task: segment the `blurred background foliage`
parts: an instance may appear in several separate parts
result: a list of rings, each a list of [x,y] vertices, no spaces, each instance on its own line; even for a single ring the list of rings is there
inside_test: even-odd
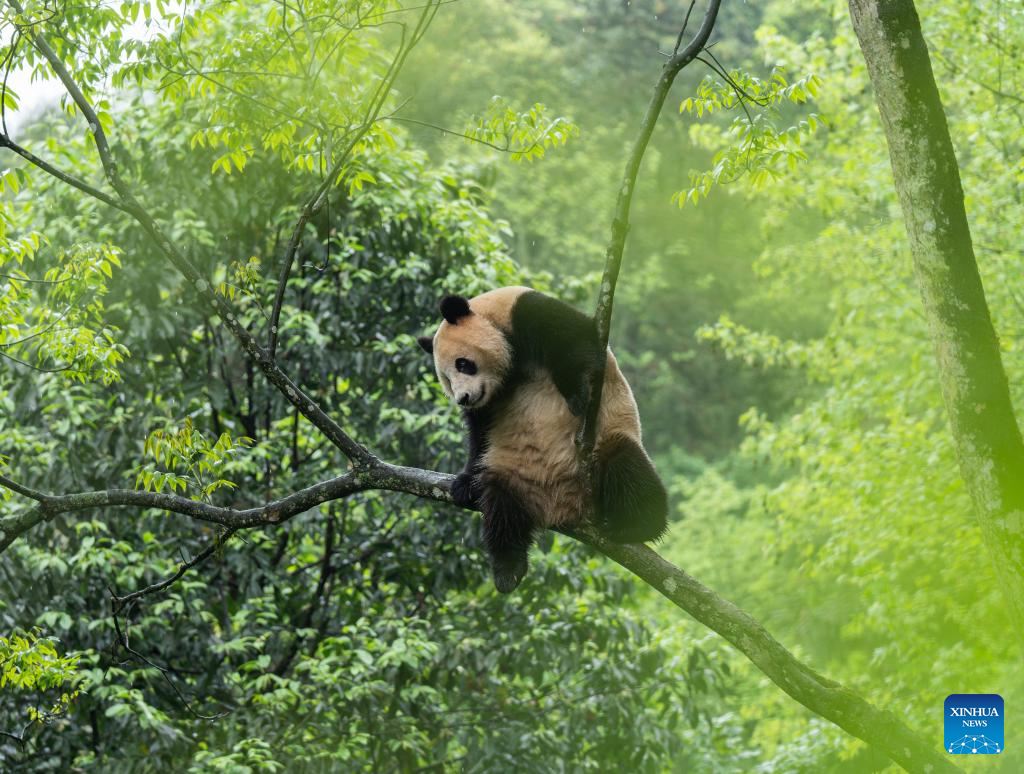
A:
[[[696,61],[680,76],[640,174],[611,341],[639,400],[647,444],[673,494],[676,521],[660,551],[753,614],[801,658],[901,715],[939,745],[942,701],[949,692],[1001,693],[1011,709],[1023,695],[1018,651],[956,467],[874,101],[843,2],[725,3],[711,51],[748,88],[813,84],[745,117],[720,75]],[[308,512],[277,529],[239,533],[170,590],[142,599],[120,618],[129,647],[119,646],[107,589],[123,594],[167,577],[218,534],[174,515],[117,509],[52,521],[15,543],[0,562],[0,768],[29,771],[599,770],[733,772],[883,771],[886,760],[790,700],[722,642],[568,539],[547,540],[519,593],[499,598],[486,577],[474,520],[459,510],[388,493],[366,493]],[[370,126],[364,119],[422,10],[383,3],[223,4],[187,9],[137,3],[63,5],[43,28],[112,126],[118,161],[152,213],[263,339],[280,261],[302,202],[331,173],[339,184],[303,234],[280,325],[280,357],[290,375],[374,452],[391,461],[454,472],[462,462],[461,429],[412,338],[432,328],[438,296],[522,282],[591,308],[625,154],[685,8],[659,0],[475,0],[441,6]],[[0,264],[0,460],[15,479],[47,492],[158,485],[238,508],[257,504],[338,473],[345,460],[265,383],[212,314],[129,220],[7,156]],[[959,158],[979,261],[1017,405],[1021,405],[1022,252],[1022,10],[1011,3],[918,2]],[[18,131],[17,141],[86,180],[102,179],[81,117],[55,106]],[[737,123],[759,121],[762,156],[738,155]],[[999,771],[1020,770],[1023,735],[1011,720]],[[726,158],[734,164],[694,201],[676,202]],[[18,66],[46,68],[15,35]],[[5,517],[28,507],[16,496],[0,502]],[[710,114],[684,101],[719,99]]]

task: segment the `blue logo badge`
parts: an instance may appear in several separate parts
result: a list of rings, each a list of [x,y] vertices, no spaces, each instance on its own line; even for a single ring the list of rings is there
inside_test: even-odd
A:
[[[953,694],[946,697],[944,711],[944,732],[945,748],[948,753],[974,755],[1001,753],[1004,748],[1004,702],[1001,696],[994,694]]]

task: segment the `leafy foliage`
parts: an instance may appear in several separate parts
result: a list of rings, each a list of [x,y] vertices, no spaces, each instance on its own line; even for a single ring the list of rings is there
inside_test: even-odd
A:
[[[0,312],[4,322],[0,327],[0,358],[15,363],[25,363],[61,373],[65,380],[82,382],[95,377],[108,384],[120,379],[118,366],[128,352],[117,340],[118,328],[105,324],[103,297],[114,268],[121,266],[118,249],[112,245],[81,243],[57,252],[50,266],[39,279],[31,277],[25,270],[33,266],[40,250],[48,248],[45,238],[33,230],[13,239],[0,237]]]
[[[711,170],[690,173],[691,188],[672,197],[681,208],[689,200],[694,204],[707,197],[715,185],[724,185],[748,176],[752,188],[758,188],[795,170],[798,162],[807,160],[807,154],[801,147],[822,121],[814,112],[787,128],[780,128],[785,104],[800,105],[816,96],[822,80],[814,73],[789,84],[784,68],[775,67],[766,80],[738,70],[729,72],[715,71],[717,76],[707,76],[698,86],[696,95],[683,100],[678,110],[698,117],[741,107],[744,113],[735,117],[728,131],[730,136],[725,146],[713,156]],[[700,125],[694,124],[690,137],[697,146],[707,147],[715,143],[714,134],[703,131]]]
[[[73,686],[76,681],[77,656],[63,656],[59,654],[52,638],[40,637],[38,631],[15,632],[9,637],[0,637],[0,689],[14,695],[16,702],[21,705],[25,714],[21,719],[23,723],[27,719],[26,730],[36,723],[43,724],[50,723],[64,715],[79,693]],[[35,705],[32,701],[49,695],[53,696],[52,703],[48,707]],[[63,613],[52,613],[51,619]]]
[[[679,81],[689,98],[658,127],[639,182],[612,343],[642,407],[645,435],[681,518],[660,550],[747,609],[807,660],[930,732],[938,697],[957,685],[1014,696],[1023,690],[999,595],[956,471],[879,127],[843,2],[732,4],[708,78]],[[228,535],[160,513],[102,508],[43,523],[4,553],[0,576],[0,664],[25,685],[0,691],[0,758],[4,770],[497,770],[876,771],[882,763],[859,743],[799,709],[729,649],[571,542],[556,538],[536,553],[520,594],[504,600],[489,589],[474,524],[463,512],[389,493],[367,493],[308,512],[281,527]],[[462,463],[459,427],[412,339],[433,326],[438,296],[523,282],[584,303],[607,236],[606,219],[658,51],[672,48],[680,19],[661,4],[550,0],[515,7],[491,0],[441,10],[428,34],[416,37],[420,6],[373,1],[293,4],[27,3],[21,20],[38,24],[98,110],[122,174],[250,332],[265,342],[283,254],[304,205],[323,185],[328,195],[302,227],[279,323],[279,359],[318,405],[387,460],[453,471]],[[340,473],[346,461],[265,382],[222,325],[130,221],[7,155],[0,223],[0,442],[5,474],[50,493],[139,485],[244,509]],[[1021,405],[1020,286],[1020,24],[1006,3],[918,2],[956,141],[983,273],[1017,403]],[[104,181],[87,127],[70,101],[18,133],[19,142],[84,181]],[[108,600],[169,579],[204,550],[209,559],[111,618]],[[5,45],[16,65],[45,78],[49,67],[20,34]],[[26,515],[33,504],[3,489],[2,523]],[[1020,734],[1011,727],[1005,770],[1020,770]],[[403,51],[409,64],[395,80],[388,73]]]
[[[546,118],[547,108],[539,103],[532,106],[529,111],[517,112],[501,97],[493,97],[483,115],[474,119],[467,131],[468,137],[509,153],[513,161],[530,161],[543,158],[547,149],[565,144],[570,138],[579,135],[579,128],[562,117]]]
[[[494,596],[473,524],[461,511],[375,491],[319,507],[287,524],[231,537],[163,515],[106,508],[44,523],[6,550],[0,582],[0,631],[41,627],[77,660],[77,696],[61,726],[35,724],[22,743],[0,736],[1,765],[48,769],[359,770],[543,765],[569,746],[580,769],[616,764],[646,772],[688,754],[674,724],[707,724],[706,696],[729,691],[729,676],[698,647],[662,641],[630,603],[630,585],[575,545],[558,541],[537,557],[522,594],[511,600]],[[120,167],[163,229],[186,250],[210,286],[231,302],[238,322],[265,342],[284,251],[306,200],[324,184],[325,201],[296,231],[296,256],[278,324],[280,362],[318,405],[389,461],[453,470],[461,463],[461,429],[413,338],[435,323],[436,300],[451,287],[470,295],[491,287],[524,282],[558,291],[550,274],[522,272],[506,251],[507,226],[488,214],[482,183],[470,164],[433,164],[389,117],[399,103],[390,86],[372,99],[399,52],[409,50],[415,14],[389,4],[305,5],[267,23],[277,4],[258,6],[221,4],[153,18],[153,35],[133,42],[128,30],[146,5],[60,11],[70,45],[59,52],[103,114]],[[18,366],[0,372],[0,433],[13,477],[54,493],[130,485],[243,509],[337,475],[346,462],[262,377],[205,303],[160,259],[146,233],[57,182],[36,174],[6,201],[15,239],[32,227],[49,240],[24,273],[34,280],[63,265],[58,256],[93,256],[85,244],[111,245],[110,271],[89,272],[90,282],[104,282],[103,322],[133,356],[117,363],[117,385],[91,373],[76,381]],[[572,126],[537,109],[523,113],[488,112],[482,128],[525,159],[568,139]],[[26,130],[25,146],[62,148],[63,168],[82,179],[101,179],[91,140],[72,111]],[[111,614],[108,600],[176,577],[178,581]],[[22,302],[31,314],[44,315],[52,300],[38,294]],[[12,497],[4,514],[17,519],[31,504]],[[45,72],[35,55],[18,48],[25,61]],[[341,53],[315,75],[333,45]],[[0,718],[17,703],[3,693]],[[208,561],[186,569],[204,551]]]
[[[213,444],[205,434],[195,428],[190,417],[186,419],[184,425],[178,430],[157,429],[152,432],[143,444],[143,454],[151,456],[156,464],[143,466],[136,478],[136,488],[160,492],[166,485],[171,492],[180,489],[183,493],[191,489],[193,498],[209,500],[214,492],[223,487],[234,489],[238,485],[218,476],[231,460],[252,443],[252,439],[244,436],[234,440],[229,432],[222,432]],[[167,470],[159,469],[162,463]],[[179,469],[184,475],[176,474]]]

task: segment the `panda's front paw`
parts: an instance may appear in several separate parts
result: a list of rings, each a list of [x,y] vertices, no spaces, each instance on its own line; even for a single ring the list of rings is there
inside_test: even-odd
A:
[[[478,499],[475,494],[474,479],[474,475],[470,473],[464,472],[458,475],[452,485],[452,490],[451,490],[453,501],[458,506],[466,508],[479,508]]]

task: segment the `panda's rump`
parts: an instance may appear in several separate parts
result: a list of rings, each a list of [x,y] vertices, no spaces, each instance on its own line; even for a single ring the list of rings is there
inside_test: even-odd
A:
[[[540,527],[548,527],[572,523],[582,514],[583,492],[574,439],[580,420],[571,413],[564,399],[546,372],[538,370],[527,378],[516,390],[489,431],[482,465],[489,475],[496,475],[521,497]]]

